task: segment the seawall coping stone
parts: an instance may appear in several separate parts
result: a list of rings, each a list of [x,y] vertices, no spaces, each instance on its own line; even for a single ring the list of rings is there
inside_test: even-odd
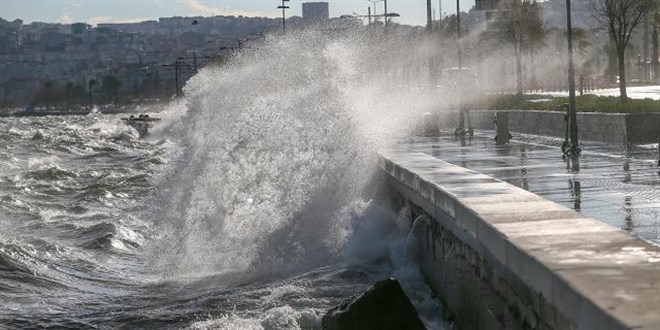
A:
[[[383,170],[392,176],[392,168],[400,168],[399,173],[404,172],[417,179],[393,177],[419,195],[423,202],[420,207],[429,208],[431,216],[451,216],[460,230],[454,234],[463,239],[477,251],[487,250],[521,281],[543,295],[573,326],[590,329],[611,328],[631,328],[660,329],[660,248],[594,219],[585,218],[579,213],[519,188],[493,178],[440,160],[428,155],[417,153],[383,155]]]

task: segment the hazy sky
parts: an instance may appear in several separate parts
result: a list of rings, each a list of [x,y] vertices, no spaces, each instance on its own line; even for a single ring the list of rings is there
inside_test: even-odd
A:
[[[26,24],[33,21],[66,23],[77,22],[86,22],[92,24],[107,22],[130,22],[174,16],[193,16],[230,15],[263,16],[275,17],[281,15],[281,11],[274,9],[282,2],[275,0],[0,0],[0,17],[10,20],[21,18]],[[388,11],[400,13],[399,22],[409,24],[424,25],[426,12],[426,0],[388,0]],[[373,6],[368,0],[328,0],[330,8],[331,17],[355,13],[366,14],[368,6]],[[432,0],[433,6],[437,16],[439,1],[442,3],[442,11],[448,14],[455,13],[456,0]],[[312,1],[292,0],[288,3],[291,8],[286,16],[295,15],[301,16],[302,3]],[[460,0],[461,10],[467,10],[474,5],[474,0]],[[383,2],[378,2],[376,6],[379,13],[383,11]]]

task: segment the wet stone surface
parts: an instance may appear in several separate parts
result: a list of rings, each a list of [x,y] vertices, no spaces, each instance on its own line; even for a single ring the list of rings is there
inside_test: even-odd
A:
[[[427,138],[415,138],[400,145],[400,151],[421,152],[460,166],[497,178],[580,212],[585,216],[597,219],[660,245],[660,169],[657,165],[657,145],[626,146],[582,142],[583,153],[576,164],[561,158],[560,139],[515,135],[509,147],[495,147],[494,132],[481,131],[471,139],[458,139],[451,135]]]
[[[505,182],[483,183],[487,176],[411,149],[410,145],[383,154],[381,167],[388,176],[388,183],[411,207],[410,221],[421,218],[420,236],[428,239],[421,247],[422,268],[434,290],[442,295],[463,328],[624,329],[659,329],[660,317],[655,311],[660,304],[660,246],[633,236],[629,233]],[[443,183],[461,180],[463,185]],[[493,297],[480,306],[484,296]],[[474,191],[468,196],[463,196],[466,190]],[[491,189],[493,185],[499,186],[496,192]],[[464,305],[465,297],[471,302]],[[496,310],[491,306],[504,306]],[[429,165],[435,165],[436,172]]]

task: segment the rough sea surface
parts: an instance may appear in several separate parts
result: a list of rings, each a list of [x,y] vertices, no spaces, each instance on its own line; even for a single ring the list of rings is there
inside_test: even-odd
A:
[[[165,231],[173,226],[156,217],[154,197],[161,194],[157,189],[175,164],[175,155],[181,147],[161,135],[140,139],[136,131],[122,124],[118,116],[109,115],[0,119],[0,302],[0,328],[134,328],[305,329],[318,328],[324,311],[347,297],[390,275],[400,275],[420,308],[427,308],[427,322],[434,327],[434,304],[416,269],[404,254],[407,233],[396,225],[396,217],[383,208],[362,201],[348,212],[353,226],[341,253],[296,269],[273,268],[267,273],[253,265],[244,269],[219,269],[202,273],[173,272],[175,261],[166,249],[158,251],[151,247],[184,244],[185,240],[165,244],[162,239],[175,237]],[[215,241],[205,241],[204,245],[215,245]]]
[[[0,328],[115,328],[304,329],[317,329],[326,310],[384,278],[396,276],[431,329],[443,327],[438,306],[422,278],[405,221],[375,198],[379,183],[374,181],[376,149],[421,111],[426,111],[432,100],[388,84],[372,66],[372,50],[359,39],[328,39],[325,33],[312,31],[283,38],[270,37],[233,56],[225,66],[204,68],[186,84],[184,98],[161,107],[151,115],[162,118],[144,139],[116,115],[101,115],[19,118],[0,118]]]

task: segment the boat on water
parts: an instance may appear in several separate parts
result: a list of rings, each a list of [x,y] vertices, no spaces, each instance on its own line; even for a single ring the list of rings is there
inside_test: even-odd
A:
[[[137,116],[132,115],[125,117],[121,118],[126,124],[136,129],[141,137],[147,136],[149,129],[153,127],[154,122],[160,121],[160,118],[151,117],[147,114],[141,114]]]

